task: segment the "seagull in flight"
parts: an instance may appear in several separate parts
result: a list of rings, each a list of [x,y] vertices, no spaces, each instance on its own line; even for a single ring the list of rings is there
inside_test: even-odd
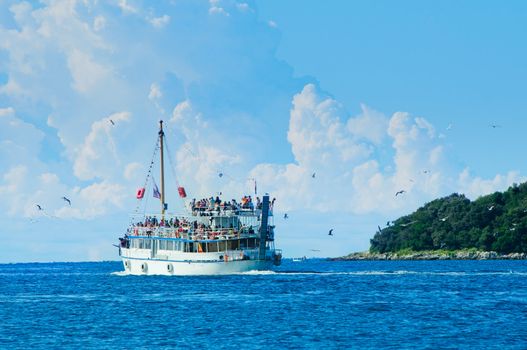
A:
[[[382,230],[380,226],[378,226],[378,232],[381,233],[382,231]]]
[[[285,212],[283,218],[286,219],[288,219],[288,214],[286,213]]]
[[[401,224],[400,226],[405,227],[407,227],[415,223],[417,223],[417,221],[413,221],[405,224]]]
[[[315,178],[316,177],[316,173],[315,172],[312,174],[312,178]]]
[[[220,178],[223,177],[224,174],[221,172],[219,173],[218,174],[218,175]]]
[[[397,192],[396,191],[395,197],[399,196],[397,195],[401,195],[407,192],[405,190],[401,190]]]
[[[430,170],[424,170],[423,173],[425,174],[429,174],[430,172]]]
[[[333,229],[330,229],[328,233],[329,236],[333,236]]]
[[[320,250],[318,249],[310,249],[310,251],[315,252],[320,252]]]
[[[109,121],[114,127],[115,125],[115,124],[113,120],[111,119],[109,119]]]
[[[444,222],[450,217],[448,216],[445,217],[440,219],[443,223]]]
[[[71,200],[67,198],[64,196],[61,198],[71,206]]]
[[[448,131],[449,131],[453,128],[453,124],[449,124],[447,128],[445,129]]]
[[[44,210],[43,209],[39,204],[36,204],[37,209],[40,211]]]
[[[501,126],[496,124],[493,124],[489,126],[494,129],[499,128],[501,128]]]
[[[488,210],[491,211],[496,207],[493,205],[489,207]]]

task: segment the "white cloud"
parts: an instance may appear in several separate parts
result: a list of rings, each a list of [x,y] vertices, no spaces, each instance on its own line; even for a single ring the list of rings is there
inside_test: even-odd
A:
[[[249,11],[253,11],[252,10],[248,4],[246,3],[237,3],[236,6],[238,9],[239,10],[243,12]]]
[[[153,100],[161,98],[163,95],[161,90],[159,84],[155,83],[152,83],[150,87],[150,91],[148,97],[151,100]]]
[[[134,7],[129,4],[127,0],[119,0],[118,5],[122,12],[126,14],[133,14],[138,13],[138,10]]]
[[[268,26],[272,28],[277,28],[278,26],[276,22],[272,20],[269,20],[268,22]]]
[[[170,16],[169,16],[165,14],[165,15],[158,17],[151,18],[149,21],[155,28],[161,28],[167,25],[170,21]]]
[[[93,23],[93,27],[95,31],[100,31],[105,28],[106,24],[106,21],[105,17],[101,16],[96,16],[94,19]]]
[[[138,180],[140,175],[140,173],[143,169],[143,167],[140,163],[134,162],[133,163],[127,164],[125,168],[124,169],[124,175],[125,179],[130,180]]]
[[[468,198],[475,199],[484,195],[490,194],[497,191],[504,191],[514,183],[521,183],[527,181],[527,178],[514,171],[509,172],[505,175],[497,174],[493,179],[484,179],[480,177],[473,177],[470,173],[470,169],[466,168],[459,174],[458,183],[459,191],[467,195]]]
[[[120,163],[120,159],[112,134],[114,129],[119,123],[130,119],[130,114],[127,112],[119,112],[97,121],[92,124],[91,129],[77,153],[73,167],[75,176],[83,180],[90,180],[97,177],[104,178],[110,177]],[[115,124],[114,126],[110,121],[111,119]]]
[[[227,17],[231,15],[224,9],[224,8],[220,6],[220,0],[209,0],[210,7],[209,8],[209,14],[213,15],[214,14],[227,16]]]
[[[389,118],[362,105],[362,112],[358,117],[348,119],[338,102],[319,93],[314,85],[306,85],[301,93],[297,94],[293,99],[288,136],[296,163],[283,165],[275,164],[260,164],[253,168],[249,176],[254,177],[280,199],[280,208],[285,211],[309,209],[319,211],[340,211],[358,214],[379,213],[386,215],[399,215],[415,209],[427,201],[443,195],[447,195],[457,190],[470,196],[486,194],[498,189],[506,189],[509,185],[522,179],[516,172],[505,176],[499,175],[490,180],[470,177],[466,169],[459,177],[444,157],[444,148],[431,123],[420,117],[412,117],[409,113],[397,112]],[[391,166],[382,168],[376,156],[377,148],[389,148],[391,143],[393,157]],[[396,198],[395,192],[405,189],[406,193]]]
[[[361,106],[362,112],[360,115],[354,118],[350,118],[347,123],[347,126],[350,132],[359,138],[363,138],[377,145],[381,144],[385,137],[387,136],[388,120],[384,115],[362,104]]]
[[[84,93],[89,91],[94,88],[109,75],[109,70],[96,62],[87,54],[75,49],[68,55],[68,66],[71,72],[74,81],[72,86],[79,92]]]

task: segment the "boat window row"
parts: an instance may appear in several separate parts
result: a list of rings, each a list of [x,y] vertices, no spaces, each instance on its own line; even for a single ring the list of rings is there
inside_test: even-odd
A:
[[[166,240],[160,240],[144,238],[140,238],[136,239],[131,239],[129,245],[130,248],[141,249],[152,249],[154,244],[158,251],[163,250],[169,251],[190,252],[195,252],[199,253],[208,252],[218,252],[234,250],[255,249],[259,247],[259,239],[255,238],[247,238],[232,240],[227,240],[215,242],[190,242]]]

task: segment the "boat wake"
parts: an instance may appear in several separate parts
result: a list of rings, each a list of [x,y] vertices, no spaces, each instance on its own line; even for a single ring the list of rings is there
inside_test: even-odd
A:
[[[421,275],[425,276],[457,276],[461,277],[466,276],[508,276],[512,275],[519,276],[527,276],[527,272],[503,271],[472,272],[460,271],[437,272],[431,271],[410,271],[406,270],[386,271],[377,270],[359,271],[286,271],[279,271],[265,270],[263,271],[252,271],[213,275],[207,275],[210,276],[227,276],[231,275],[248,276],[337,276],[341,275],[346,276],[385,276],[408,275],[413,275],[417,276]],[[133,275],[125,271],[117,271],[110,274],[114,276],[130,276]],[[188,277],[197,276],[208,276],[206,275],[184,275]],[[165,275],[157,275],[161,277]]]

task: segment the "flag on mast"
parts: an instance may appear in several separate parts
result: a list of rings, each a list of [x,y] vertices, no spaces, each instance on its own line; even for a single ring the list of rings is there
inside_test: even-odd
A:
[[[156,198],[161,199],[161,195],[155,182],[153,184],[153,197]]]

